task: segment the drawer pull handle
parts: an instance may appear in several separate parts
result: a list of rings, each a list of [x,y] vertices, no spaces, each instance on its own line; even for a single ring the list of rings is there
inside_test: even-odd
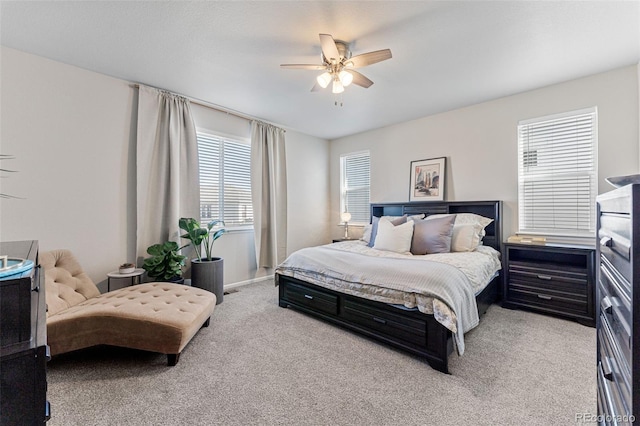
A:
[[[303,296],[308,299],[313,300],[314,298],[313,296],[306,294]]]
[[[552,296],[540,294],[538,294],[537,297],[541,299],[548,300],[552,300]]]
[[[611,247],[612,245],[612,238],[610,237],[602,237],[600,240],[600,245],[604,247]]]
[[[382,324],[386,324],[387,322],[386,320],[378,317],[373,317],[373,319],[374,321]]]
[[[538,279],[550,281],[551,279],[552,281],[552,277],[548,275],[543,275],[539,274],[537,275]]]
[[[610,381],[613,381],[613,372],[609,358],[610,357],[603,356],[601,362],[602,367],[603,371],[604,378]]]
[[[602,298],[600,304],[601,310],[607,314],[612,314],[612,304],[608,296],[604,296],[606,297]]]

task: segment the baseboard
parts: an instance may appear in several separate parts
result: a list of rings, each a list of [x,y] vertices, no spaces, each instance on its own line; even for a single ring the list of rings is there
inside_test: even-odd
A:
[[[224,290],[227,290],[243,286],[250,284],[256,283],[269,280],[274,278],[273,274],[266,276],[252,279],[224,285]]]

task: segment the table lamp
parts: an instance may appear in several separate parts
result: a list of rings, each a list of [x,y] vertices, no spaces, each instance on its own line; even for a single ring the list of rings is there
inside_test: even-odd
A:
[[[345,229],[344,239],[349,239],[348,232],[348,223],[351,219],[351,215],[350,213],[345,211],[346,212],[341,213],[341,219],[344,223]]]

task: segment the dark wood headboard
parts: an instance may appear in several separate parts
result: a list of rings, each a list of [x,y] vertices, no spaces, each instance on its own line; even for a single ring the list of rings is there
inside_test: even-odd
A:
[[[483,244],[494,248],[501,252],[502,236],[502,201],[433,201],[431,202],[382,203],[371,204],[371,217],[412,215],[419,214],[431,215],[436,214],[473,213],[489,218],[493,219],[493,222],[485,228],[486,235],[483,239]]]

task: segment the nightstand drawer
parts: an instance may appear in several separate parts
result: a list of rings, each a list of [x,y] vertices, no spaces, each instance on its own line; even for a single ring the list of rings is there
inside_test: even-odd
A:
[[[338,297],[334,295],[317,290],[312,289],[305,286],[291,283],[288,283],[285,289],[284,297],[288,301],[304,307],[308,307],[320,311],[335,315],[338,313]]]
[[[353,322],[387,335],[392,338],[400,338],[417,346],[427,348],[427,325],[426,320],[412,319],[401,317],[385,310],[381,310],[361,304],[353,300],[345,299],[343,309],[343,316]]]
[[[516,282],[510,282],[507,296],[510,302],[541,308],[563,314],[577,314],[586,315],[589,313],[588,306],[588,302],[586,294],[581,295],[549,289],[545,289]]]
[[[554,268],[540,268],[529,264],[513,262],[509,264],[509,278],[511,283],[519,283],[526,284],[533,287],[552,290],[580,295],[585,295],[588,278],[586,271],[574,272],[566,269],[562,270]]]

